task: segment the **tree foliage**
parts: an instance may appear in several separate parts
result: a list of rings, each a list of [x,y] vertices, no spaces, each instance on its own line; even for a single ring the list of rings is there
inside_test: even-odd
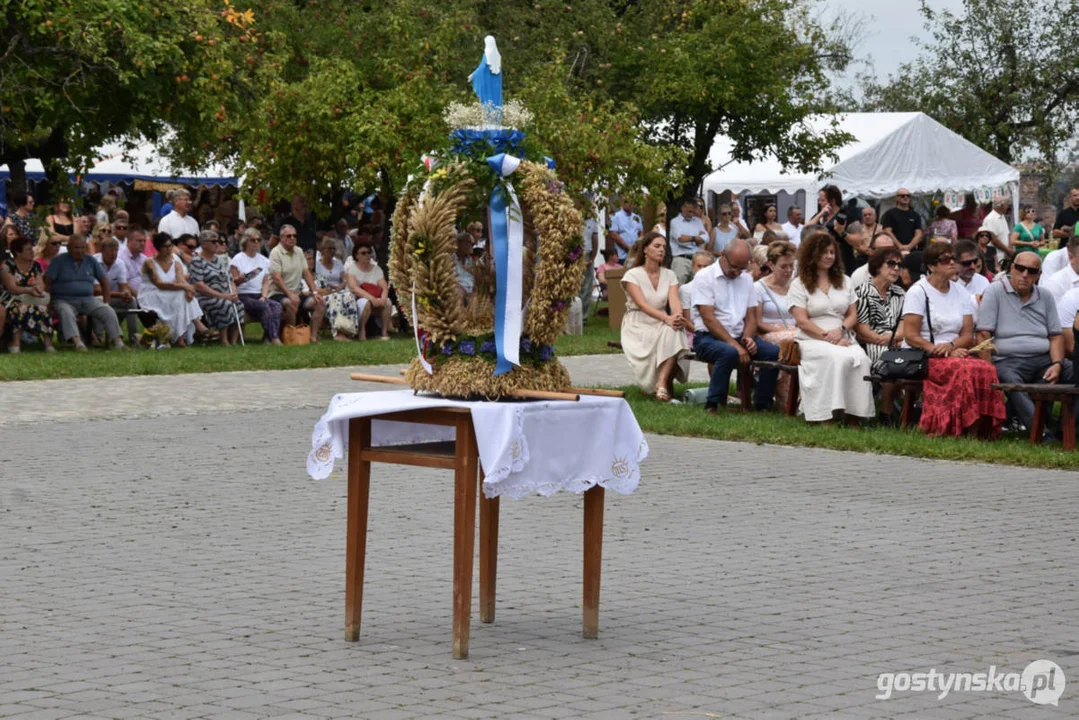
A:
[[[236,9],[226,0],[185,0],[179,3],[146,3],[127,0],[0,0],[0,162],[8,163],[17,182],[21,182],[22,161],[35,156],[46,162],[61,160],[69,167],[77,167],[97,146],[120,137],[142,135],[155,139],[174,126],[205,125],[220,109],[219,99],[237,91],[237,64],[247,47],[260,43],[252,11]]]
[[[833,110],[827,70],[846,63],[846,50],[814,19],[819,0],[475,0],[263,0],[247,9],[223,0],[185,0],[172,6],[125,0],[2,0],[6,5],[0,48],[0,84],[5,100],[0,151],[4,158],[82,154],[110,139],[137,132],[152,138],[175,133],[167,149],[177,161],[193,167],[215,159],[233,165],[252,195],[269,199],[299,194],[323,198],[341,186],[397,193],[423,153],[446,144],[445,105],[473,99],[466,79],[478,63],[486,34],[496,35],[503,53],[505,97],[520,99],[537,117],[529,137],[553,157],[568,188],[604,195],[643,188],[661,197],[693,192],[709,169],[707,153],[717,132],[733,139],[735,160],[772,153],[803,171],[819,167],[823,156],[847,138],[836,130],[815,135],[804,122],[809,115]],[[62,143],[45,149],[47,139],[59,137]]]
[[[930,41],[916,60],[905,64],[881,83],[868,76],[862,80],[867,110],[922,111],[1005,162],[1027,159],[1040,160],[1052,168],[1073,138],[1079,114],[1079,5],[1075,0],[964,0],[961,13],[934,9],[924,0],[920,9]]]

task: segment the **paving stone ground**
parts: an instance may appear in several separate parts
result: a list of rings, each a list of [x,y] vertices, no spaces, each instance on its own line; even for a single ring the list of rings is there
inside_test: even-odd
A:
[[[653,436],[640,490],[629,496],[607,495],[600,639],[580,638],[581,499],[574,495],[503,501],[497,620],[488,626],[473,618],[470,659],[451,658],[452,480],[447,472],[377,466],[372,485],[367,577],[361,642],[343,642],[345,487],[340,469],[328,482],[310,481],[303,470],[311,429],[332,393],[353,389],[338,371],[309,371],[312,399],[290,406],[293,380],[301,388],[305,378],[291,375],[274,407],[247,412],[196,402],[164,412],[137,409],[100,419],[97,402],[66,401],[59,417],[20,415],[0,430],[0,717],[213,718],[312,717],[403,718],[1069,718],[1079,716],[1079,696],[1069,684],[1057,707],[1036,705],[1017,692],[898,693],[889,701],[874,698],[881,672],[1022,670],[1032,659],[1052,659],[1079,684],[1079,591],[1076,587],[1079,476],[1075,474]],[[265,378],[231,375],[128,380],[249,390]],[[80,381],[55,396],[90,398],[96,381]],[[583,360],[581,375],[603,375],[614,360]],[[57,385],[26,383],[19,393],[53,392]],[[2,385],[0,401],[7,407],[11,385]]]

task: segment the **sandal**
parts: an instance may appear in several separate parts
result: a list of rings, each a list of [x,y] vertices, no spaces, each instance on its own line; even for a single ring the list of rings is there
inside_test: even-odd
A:
[[[657,387],[655,393],[655,398],[661,402],[670,402],[671,397],[666,388],[664,387]]]

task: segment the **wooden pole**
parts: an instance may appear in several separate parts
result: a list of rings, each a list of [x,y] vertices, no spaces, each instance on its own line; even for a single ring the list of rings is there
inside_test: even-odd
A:
[[[595,388],[583,388],[571,387],[566,389],[566,392],[575,393],[583,395],[618,398],[624,398],[624,391]]]
[[[520,399],[560,400],[569,401],[579,401],[580,397],[579,392],[555,392],[535,390],[518,389],[505,392],[505,396]],[[404,378],[360,373],[351,373],[350,378],[356,381],[371,382],[407,386],[408,382]]]
[[[349,376],[354,381],[372,382],[399,385],[408,385],[407,381],[403,378],[388,376],[377,375],[361,373],[353,373]]]

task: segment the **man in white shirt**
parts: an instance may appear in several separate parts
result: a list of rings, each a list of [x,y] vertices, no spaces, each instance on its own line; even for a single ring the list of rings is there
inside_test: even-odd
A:
[[[101,241],[99,245],[101,252],[94,255],[104,268],[111,292],[108,305],[113,308],[119,321],[126,319],[128,342],[133,347],[137,347],[138,331],[137,320],[138,305],[135,292],[129,284],[126,264],[119,259],[120,245],[116,237],[107,237]],[[95,295],[101,292],[99,284],[95,289]]]
[[[197,237],[200,231],[197,220],[187,214],[191,203],[190,192],[181,189],[174,192],[173,207],[171,212],[160,220],[157,231],[167,233],[175,240],[185,233]]]
[[[1079,236],[1072,236],[1069,241],[1067,247],[1068,265],[1046,278],[1044,269],[1041,284],[1043,289],[1053,295],[1055,300],[1060,301],[1068,291],[1079,287]]]
[[[675,274],[680,285],[686,283],[692,276],[692,258],[696,251],[706,245],[708,241],[708,233],[702,220],[695,215],[696,203],[688,198],[682,205],[681,214],[672,219],[670,227],[671,269]]]
[[[619,262],[624,265],[628,252],[643,231],[643,225],[640,217],[633,210],[631,200],[625,196],[622,200],[622,209],[613,216],[611,224],[612,233],[609,237],[613,241]]]
[[[118,252],[119,262],[124,264],[128,285],[136,296],[141,287],[142,277],[142,268],[147,258],[143,253],[146,241],[146,232],[137,228],[132,230],[125,246],[120,248]]]
[[[1010,236],[1010,226],[1004,214],[1007,210],[1009,203],[1007,199],[999,196],[993,200],[993,208],[983,221],[982,228],[987,229],[993,233],[991,240],[992,244],[1003,254],[1003,258],[998,258],[998,261],[1012,256],[1009,242]]]
[[[781,226],[783,231],[787,236],[787,240],[797,248],[801,242],[801,230],[803,226],[803,211],[797,206],[793,205],[787,209],[787,217],[788,221]]]
[[[1064,247],[1054,250],[1047,254],[1043,260],[1042,271],[1044,278],[1051,277],[1064,268],[1069,265],[1069,257],[1067,244]]]
[[[745,240],[735,239],[727,245],[716,264],[700,271],[694,279],[693,304],[701,314],[695,325],[694,350],[699,358],[714,365],[705,405],[706,412],[713,414],[726,405],[731,372],[738,366],[747,366],[752,359],[775,361],[779,355],[779,346],[764,341],[757,337],[758,309],[752,276],[746,271],[750,263],[750,246]],[[769,409],[773,404],[778,370],[762,370],[755,391],[754,404],[757,409]]]

